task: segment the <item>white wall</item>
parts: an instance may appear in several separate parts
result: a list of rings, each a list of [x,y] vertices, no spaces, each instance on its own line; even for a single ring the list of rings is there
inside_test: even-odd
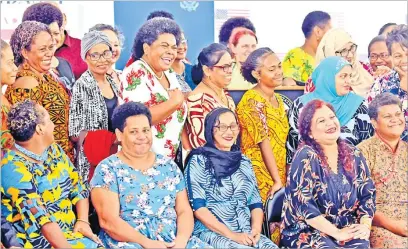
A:
[[[289,50],[297,46],[301,46],[304,42],[304,38],[301,27],[304,17],[310,12],[316,10],[327,11],[332,17],[332,25],[335,27],[343,27],[350,33],[355,41],[359,45],[358,51],[361,57],[366,57],[368,44],[373,37],[377,35],[381,26],[388,22],[407,23],[407,1],[249,1],[215,1],[215,9],[246,9],[250,10],[250,17],[256,28],[259,41],[259,46],[268,46],[282,57]],[[216,32],[215,41],[218,41],[218,29]]]

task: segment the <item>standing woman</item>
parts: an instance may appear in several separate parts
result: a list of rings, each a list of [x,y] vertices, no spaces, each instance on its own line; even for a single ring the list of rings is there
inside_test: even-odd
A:
[[[5,85],[10,86],[15,83],[17,72],[17,68],[14,62],[14,56],[10,47],[10,45],[3,40],[1,40],[1,82],[0,89]],[[2,122],[1,129],[1,148],[6,149],[11,148],[14,143],[14,141],[11,135],[7,126],[7,115],[11,106],[9,102],[6,97],[2,93],[1,98],[1,118]]]
[[[251,160],[254,169],[263,203],[286,183],[286,149],[285,144],[289,129],[289,125],[281,95],[276,93],[274,89],[282,84],[283,74],[280,60],[272,50],[268,48],[260,48],[251,53],[241,68],[243,76],[247,81],[257,85],[252,89],[247,91],[242,98],[237,107],[237,112],[240,125],[242,129],[242,142],[241,146],[244,154]]]
[[[81,42],[81,57],[87,63],[88,68],[77,81],[74,87],[70,109],[69,135],[77,144],[77,158],[76,165],[80,174],[84,180],[88,179],[90,165],[82,147],[85,134],[80,135],[82,131],[88,132],[99,130],[109,130],[113,135],[114,131],[111,120],[114,108],[119,105],[120,99],[119,93],[116,85],[112,79],[107,73],[111,65],[112,49],[109,39],[102,31],[91,31],[85,34]],[[101,143],[104,137],[100,136],[93,139],[92,143]]]
[[[118,88],[120,85],[120,75],[123,71],[114,69],[114,66],[120,57],[124,42],[125,38],[122,32],[118,29],[110,25],[106,24],[96,24],[96,25],[92,27],[89,31],[93,31],[94,30],[103,32],[109,39],[109,41],[112,47],[112,52],[111,65],[107,73],[110,77],[111,76]]]
[[[52,60],[55,50],[55,43],[49,29],[45,24],[33,21],[24,21],[15,30],[11,37],[10,43],[14,56],[14,61],[18,68],[17,79],[15,83],[7,89],[5,95],[8,100],[12,104],[28,99],[30,99],[42,105],[49,113],[52,121],[55,124],[54,135],[56,143],[60,145],[72,162],[74,159],[74,154],[73,145],[69,138],[68,129],[70,96],[66,89],[49,73],[52,65]]]
[[[193,81],[199,86],[190,94],[187,100],[187,104],[189,109],[188,113],[186,129],[188,136],[188,143],[183,144],[183,147],[188,150],[202,146],[206,143],[204,136],[204,121],[207,114],[214,109],[218,107],[225,107],[235,112],[235,104],[231,96],[227,93],[226,88],[231,81],[232,73],[234,62],[226,46],[218,43],[213,43],[201,51],[198,57],[198,64],[193,67],[192,72]]]
[[[179,79],[180,85],[181,83],[183,93],[188,93],[195,89],[196,85],[193,81],[192,78],[191,72],[192,68],[192,66],[186,59],[188,48],[187,40],[184,33],[181,33],[181,40],[179,46],[178,44],[177,54],[176,58],[172,65],[172,69],[176,72]]]
[[[124,101],[127,102],[131,101],[140,102],[146,105],[152,114],[152,121],[153,143],[152,148],[153,152],[175,159],[177,149],[180,142],[180,135],[183,128],[187,113],[187,107],[184,101],[184,97],[176,74],[171,67],[177,55],[177,50],[180,39],[181,30],[175,21],[167,18],[159,17],[148,20],[140,29],[135,38],[131,56],[136,60],[132,64],[125,68],[121,76],[121,81],[123,92]]]

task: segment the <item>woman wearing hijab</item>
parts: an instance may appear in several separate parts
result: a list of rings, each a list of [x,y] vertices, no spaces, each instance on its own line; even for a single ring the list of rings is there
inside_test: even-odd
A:
[[[332,56],[341,56],[352,65],[352,72],[350,84],[351,90],[356,94],[365,98],[374,82],[374,78],[371,74],[372,70],[370,66],[363,63],[358,60],[357,50],[357,46],[350,35],[343,28],[335,28],[328,31],[320,42],[316,52],[315,60],[316,66],[326,58]],[[313,79],[309,79],[305,87],[305,93],[313,92],[315,89],[315,81]]]
[[[350,144],[355,145],[372,136],[374,131],[369,118],[367,105],[363,97],[356,94],[351,91],[351,83],[353,75],[353,65],[341,57],[332,56],[323,60],[315,70],[312,75],[313,82],[315,82],[316,89],[312,92],[304,95],[296,99],[288,113],[289,123],[289,133],[287,141],[287,164],[290,164],[300,141],[298,126],[298,118],[305,105],[309,102],[315,99],[319,99],[334,106],[336,116],[340,120],[341,132],[340,137]]]
[[[204,134],[206,141],[205,146],[193,149],[187,158],[187,165],[185,173],[188,195],[196,220],[193,234],[215,248],[278,248],[275,244],[266,237],[260,234],[263,220],[262,202],[250,160],[241,153],[239,144],[237,140],[239,133],[239,127],[236,115],[230,109],[221,107],[213,110],[206,116]]]

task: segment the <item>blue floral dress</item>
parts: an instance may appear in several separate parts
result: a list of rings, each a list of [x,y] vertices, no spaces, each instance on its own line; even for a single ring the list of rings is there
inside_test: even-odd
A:
[[[202,155],[193,155],[186,168],[185,175],[187,183],[188,195],[194,211],[206,206],[217,219],[227,226],[231,231],[239,233],[250,233],[252,229],[251,226],[251,210],[258,208],[262,209],[262,201],[259,192],[254,172],[250,161],[247,157],[243,157],[240,168],[230,176],[225,178],[221,179],[221,185],[216,184],[213,172],[205,167],[205,162],[206,158]],[[202,222],[196,220],[193,234],[205,242],[216,248],[251,248],[237,243],[208,229]],[[262,234],[256,248],[278,248],[272,241]]]
[[[284,200],[282,214],[283,221],[282,225],[281,246],[292,248],[369,248],[369,240],[354,239],[345,243],[337,241],[333,238],[308,225],[304,220],[313,218],[322,215],[339,229],[346,227],[353,224],[359,223],[361,217],[366,216],[373,218],[375,211],[375,187],[364,158],[360,151],[353,147],[352,152],[352,156],[354,163],[355,177],[347,177],[343,167],[338,167],[338,173],[336,174],[326,167],[322,167],[317,153],[310,146],[303,146],[295,155],[289,171]]]
[[[185,189],[185,184],[183,176],[177,165],[170,159],[156,153],[156,159],[154,165],[146,171],[142,171],[135,169],[121,161],[117,155],[112,155],[101,162],[96,169],[93,177],[91,181],[91,188],[105,188],[119,195],[120,209],[120,217],[140,233],[150,239],[171,242],[176,238],[177,230],[177,216],[175,208],[176,195]],[[103,229],[100,233],[100,238],[106,247],[111,248],[142,248],[139,244],[117,241],[109,236]],[[191,237],[186,248],[209,248],[209,246],[195,237]]]

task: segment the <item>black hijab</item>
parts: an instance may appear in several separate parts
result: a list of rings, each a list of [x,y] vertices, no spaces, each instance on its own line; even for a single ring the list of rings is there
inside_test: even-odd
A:
[[[230,151],[221,151],[215,146],[213,133],[216,123],[219,122],[219,116],[224,113],[230,112],[234,114],[234,115],[237,120],[235,113],[229,109],[221,107],[222,108],[217,108],[208,113],[205,119],[204,126],[205,128],[204,135],[206,142],[204,146],[192,150],[185,161],[188,163],[193,155],[203,155],[207,159],[205,164],[206,168],[214,173],[215,180],[219,184],[221,184],[221,179],[230,176],[237,171],[240,166],[240,162],[242,158],[242,155],[240,147],[239,137],[238,135],[237,141],[232,147]]]

